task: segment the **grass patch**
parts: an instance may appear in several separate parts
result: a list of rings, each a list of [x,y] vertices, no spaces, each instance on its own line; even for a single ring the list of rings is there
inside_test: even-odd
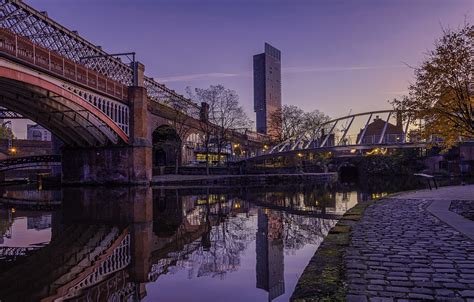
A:
[[[312,258],[301,276],[291,297],[291,301],[298,302],[321,301],[345,301],[346,292],[344,255],[346,248],[350,245],[351,230],[354,224],[360,220],[365,210],[372,202],[360,202],[355,207],[348,211],[330,231],[325,239]]]

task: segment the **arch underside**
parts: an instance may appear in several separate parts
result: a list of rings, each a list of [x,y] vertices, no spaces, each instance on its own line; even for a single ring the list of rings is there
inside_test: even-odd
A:
[[[66,93],[58,93],[57,89],[62,89],[56,86],[54,91],[48,90],[47,88],[10,78],[0,74],[0,105],[12,111],[16,112],[48,129],[59,138],[68,146],[88,147],[89,146],[102,146],[127,142],[125,137],[113,129],[114,125],[112,121],[107,116],[84,103],[75,99]],[[17,78],[22,78],[21,73]]]

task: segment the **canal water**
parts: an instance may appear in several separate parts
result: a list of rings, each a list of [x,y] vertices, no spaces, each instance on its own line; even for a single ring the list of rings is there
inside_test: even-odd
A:
[[[34,187],[1,187],[0,192],[0,301],[34,301],[46,298],[50,300],[105,301],[288,301],[303,270],[337,219],[361,200],[377,199],[393,192],[424,187],[419,181],[404,178],[392,179],[377,178],[354,184],[328,183],[260,187],[164,188],[88,188],[38,189]]]

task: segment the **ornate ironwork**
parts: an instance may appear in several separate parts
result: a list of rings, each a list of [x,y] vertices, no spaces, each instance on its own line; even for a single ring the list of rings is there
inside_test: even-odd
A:
[[[1,260],[14,261],[16,258],[25,256],[30,252],[35,250],[39,248],[40,247],[34,246],[36,247],[0,247],[0,258]]]
[[[52,51],[73,62],[84,66],[125,86],[131,86],[133,83],[133,69],[119,59],[107,53],[99,46],[94,45],[82,37],[75,31],[71,31],[48,17],[47,13],[38,11],[19,0],[0,0],[0,27],[7,29],[14,33],[26,38],[30,41],[48,50]],[[145,77],[145,87],[151,99],[154,101],[166,104],[177,101],[187,103],[198,108],[199,106],[190,100],[161,84],[149,77]],[[86,60],[80,60],[83,58],[90,58]]]
[[[22,119],[26,118],[22,116],[22,115],[12,111],[5,108],[0,107],[0,119]]]

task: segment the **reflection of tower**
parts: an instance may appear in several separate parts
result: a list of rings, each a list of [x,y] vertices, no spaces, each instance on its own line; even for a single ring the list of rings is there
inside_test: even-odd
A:
[[[270,211],[266,209],[258,209],[258,228],[256,238],[256,244],[257,262],[256,266],[257,280],[257,288],[263,289],[268,292],[268,300],[271,301],[285,292],[284,277],[284,269],[283,222],[281,214]]]

